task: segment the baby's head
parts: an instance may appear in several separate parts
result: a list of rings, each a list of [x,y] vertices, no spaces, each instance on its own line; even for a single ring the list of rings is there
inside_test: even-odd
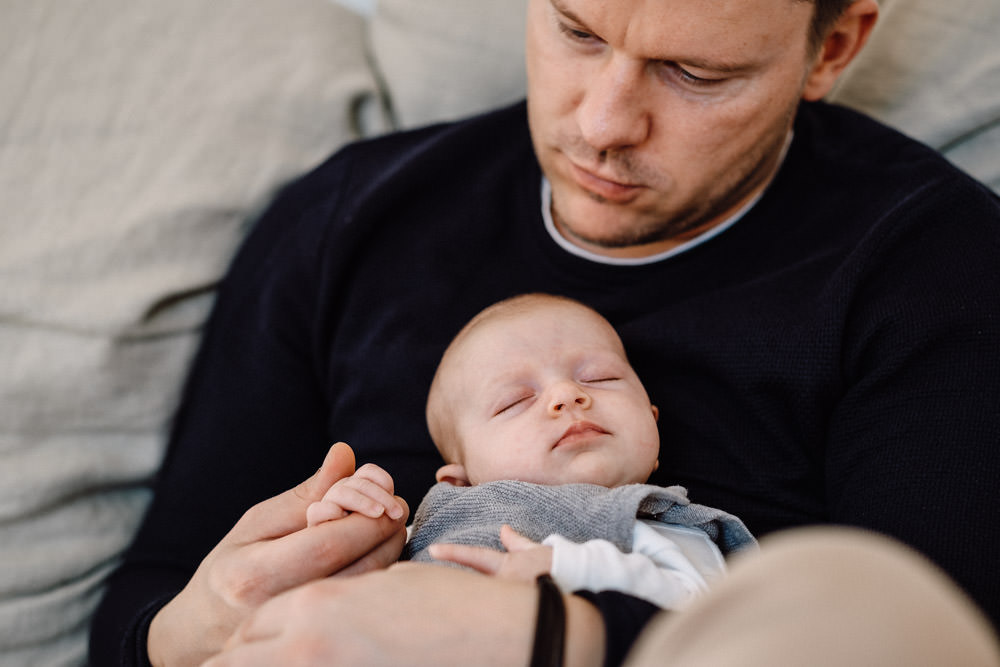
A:
[[[463,486],[508,478],[545,484],[592,483],[610,487],[646,481],[658,464],[659,440],[656,422],[658,413],[628,361],[621,340],[611,325],[598,313],[574,300],[534,293],[502,301],[480,312],[460,331],[445,352],[431,386],[426,412],[430,433],[446,462],[436,478]]]

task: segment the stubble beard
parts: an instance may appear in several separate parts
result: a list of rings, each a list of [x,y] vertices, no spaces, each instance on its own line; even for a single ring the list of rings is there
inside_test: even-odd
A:
[[[559,229],[568,235],[586,244],[605,249],[620,249],[659,243],[672,240],[683,242],[719,224],[753,193],[768,183],[776,173],[797,107],[797,103],[783,115],[784,121],[755,146],[737,165],[738,169],[731,169],[721,175],[725,178],[721,185],[711,188],[700,198],[696,196],[679,208],[647,219],[638,219],[617,229],[603,229],[600,235],[589,234],[565,219],[559,212],[559,202],[554,191],[551,207],[553,220]],[[615,175],[625,182],[637,182],[662,193],[672,186],[668,178],[642,163],[629,151],[601,154],[589,163],[600,161],[612,164]],[[568,155],[584,156],[589,148],[576,141],[568,141]],[[584,191],[592,201],[613,211],[616,205],[596,194]]]

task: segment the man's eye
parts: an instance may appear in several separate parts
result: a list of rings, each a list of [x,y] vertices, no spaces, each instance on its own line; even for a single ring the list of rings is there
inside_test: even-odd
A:
[[[690,87],[709,87],[723,82],[726,79],[701,77],[693,74],[675,62],[664,62],[660,64],[668,73],[672,78]]]
[[[594,35],[588,32],[570,27],[564,23],[560,22],[559,27],[560,31],[570,39],[579,42],[589,42],[596,39]]]

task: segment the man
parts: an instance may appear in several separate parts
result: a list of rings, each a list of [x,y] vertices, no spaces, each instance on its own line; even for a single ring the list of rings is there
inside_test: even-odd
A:
[[[856,114],[817,103],[863,45],[878,14],[874,1],[752,0],[712,3],[695,0],[531,0],[527,28],[528,103],[467,122],[385,138],[348,149],[286,191],[259,224],[230,272],[191,381],[153,507],[100,612],[93,635],[93,662],[152,660],[153,664],[195,664],[227,648],[214,664],[442,664],[524,664],[530,655],[537,596],[533,587],[465,572],[411,565],[350,578],[392,562],[401,549],[403,519],[351,517],[305,529],[305,507],[353,469],[353,460],[335,447],[318,473],[293,490],[256,505],[226,534],[245,509],[303,478],[332,440],[348,440],[362,458],[391,471],[402,499],[420,498],[440,463],[423,428],[423,401],[435,364],[448,341],[475,311],[506,296],[533,291],[563,293],[591,304],[616,326],[661,412],[661,466],[651,482],[685,484],[701,502],[734,512],[758,535],[811,524],[846,523],[889,534],[923,552],[963,585],[997,624],[1000,579],[991,564],[1000,542],[994,523],[973,526],[958,514],[995,513],[993,483],[1000,471],[995,444],[1000,434],[1000,320],[997,311],[1000,206],[987,191],[924,148]],[[618,663],[654,609],[626,595],[566,596],[566,664]],[[978,613],[960,601],[959,625],[975,625]],[[823,569],[809,566],[801,581],[824,581]]]

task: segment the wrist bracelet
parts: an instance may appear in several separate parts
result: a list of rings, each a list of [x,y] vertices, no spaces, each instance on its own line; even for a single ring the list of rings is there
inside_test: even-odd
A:
[[[563,667],[566,613],[562,594],[553,580],[548,574],[542,574],[536,580],[539,596],[538,612],[530,667]]]

